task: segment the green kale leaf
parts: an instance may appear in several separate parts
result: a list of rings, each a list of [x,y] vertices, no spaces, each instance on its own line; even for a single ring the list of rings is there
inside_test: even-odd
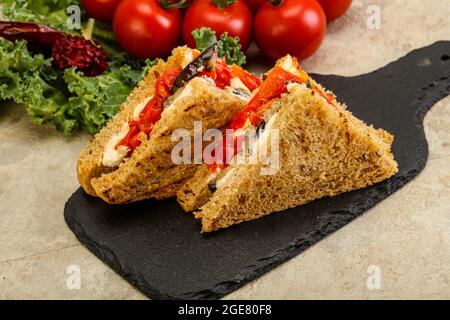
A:
[[[222,34],[219,40],[217,38],[215,33],[212,29],[204,27],[193,31],[192,34],[196,42],[196,46],[198,50],[202,51],[209,47],[217,42],[219,51],[219,57],[225,57],[228,64],[235,64],[240,66],[246,63],[246,58],[245,54],[241,50],[241,46],[240,42],[239,37],[230,37],[226,32]]]
[[[54,69],[52,65],[52,58],[46,58],[42,55],[31,53],[27,48],[25,41],[10,42],[0,38],[0,100],[13,100],[17,103],[24,105],[33,122],[51,126],[67,135],[80,128],[92,134],[98,132],[117,112],[131,91],[146,74],[155,61],[134,59],[120,50],[112,35],[111,26],[107,24],[99,23],[95,27],[94,36],[96,41],[100,42],[110,58],[108,70],[102,75],[95,77],[88,77],[73,68],[61,72]],[[68,16],[66,10],[69,5],[80,5],[79,0],[4,0],[2,3],[4,16],[10,20],[27,22],[42,23],[66,32],[80,32],[80,30],[69,30],[67,23]]]
[[[33,54],[28,51],[25,40],[14,43],[0,39],[0,100],[11,99],[18,103],[25,105],[33,122],[40,124],[47,124],[61,131],[66,135],[71,134],[76,128],[82,128],[92,134],[98,132],[110,118],[114,116],[131,91],[144,76],[144,64],[140,63],[138,68],[134,69],[129,65],[123,65],[119,67],[111,66],[109,72],[96,77],[88,77],[72,68],[67,70],[63,73],[56,70],[52,67],[52,58],[45,59],[41,54]],[[147,68],[152,65],[153,61],[147,61]]]
[[[76,31],[69,28],[67,21],[69,15],[66,9],[72,5],[78,5],[84,18],[86,14],[82,8],[79,0],[2,0],[3,8],[3,14],[8,20],[12,21],[29,22],[45,24],[64,32],[72,32]]]

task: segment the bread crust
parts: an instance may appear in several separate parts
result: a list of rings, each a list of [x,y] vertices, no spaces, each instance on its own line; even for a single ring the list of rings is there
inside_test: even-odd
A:
[[[176,195],[178,203],[182,207],[185,212],[190,212],[194,211],[209,201],[213,195],[213,193],[210,189],[208,185],[211,173],[207,165],[203,164],[196,172],[192,178],[187,180],[177,191]]]
[[[194,78],[187,84],[191,88],[189,94],[174,100],[171,106],[166,108],[163,112],[160,120],[156,123],[148,140],[143,142],[140,147],[136,149],[130,159],[123,163],[114,171],[91,179],[91,183],[96,195],[111,204],[119,204],[132,202],[155,197],[162,198],[160,189],[174,184],[178,185],[185,180],[193,175],[198,168],[198,164],[174,164],[171,155],[173,149],[180,141],[172,141],[172,132],[177,129],[184,129],[190,132],[192,146],[194,138],[194,123],[200,120],[202,124],[202,132],[209,128],[222,128],[231,121],[235,114],[245,106],[246,101],[241,98],[216,87],[208,81],[202,78]],[[176,188],[169,188],[170,192],[164,193],[164,197],[175,196]]]
[[[382,181],[394,175],[398,171],[397,164],[391,151],[393,136],[382,129],[375,129],[355,117],[341,105],[334,107],[317,94],[303,86],[298,86],[289,94],[279,99],[277,103],[282,104],[272,127],[279,130],[280,144],[279,148],[280,170],[276,175],[261,175],[261,164],[233,165],[229,167],[226,181],[215,193],[207,197],[207,201],[194,216],[202,221],[202,232],[210,232],[246,221],[257,219],[271,213],[298,206],[316,199],[366,187]],[[205,195],[200,192],[200,196],[191,198],[191,203],[183,204],[184,208],[190,209],[205,201]],[[195,184],[206,183],[192,180],[186,183],[178,193],[180,194]],[[198,185],[197,190],[204,190]]]
[[[105,146],[113,136],[122,130],[123,126],[132,115],[136,106],[154,93],[154,87],[157,77],[165,71],[169,69],[182,66],[185,61],[185,56],[190,49],[186,47],[180,47],[175,49],[166,62],[160,61],[151,69],[146,77],[130,95],[118,114],[94,137],[89,145],[80,155],[77,166],[78,179],[81,185],[88,194],[99,197],[111,204],[122,204],[150,198],[163,199],[174,196],[178,188],[189,178],[193,175],[198,168],[196,164],[175,165],[171,158],[171,150],[179,142],[171,141],[172,132],[180,127],[193,133],[194,121],[202,121],[203,129],[212,128],[222,128],[244,107],[247,101],[240,97],[218,88],[208,81],[202,78],[193,78],[183,89],[179,89],[175,95],[169,99],[172,103],[170,107],[166,107],[161,115],[161,119],[156,123],[149,138],[143,136],[141,145],[135,149],[131,157],[126,159],[117,167],[107,167],[102,164]],[[190,85],[190,92],[183,97],[180,93]]]
[[[77,164],[77,174],[79,183],[88,194],[95,196],[97,195],[91,184],[92,179],[106,173],[113,172],[116,168],[107,167],[102,164],[104,149],[105,144],[109,141],[114,134],[121,130],[122,126],[132,114],[135,106],[154,93],[154,87],[157,77],[165,71],[171,68],[180,67],[184,60],[187,53],[191,51],[187,46],[175,48],[167,61],[159,60],[156,65],[151,68],[145,78],[135,88],[121,107],[119,111],[106,125],[99,133],[95,135],[88,146],[81,152]]]

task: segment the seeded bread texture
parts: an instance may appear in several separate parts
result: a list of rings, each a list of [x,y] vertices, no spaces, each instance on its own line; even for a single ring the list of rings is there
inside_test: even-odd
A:
[[[171,106],[166,108],[163,112],[160,120],[156,123],[148,140],[142,143],[140,147],[135,150],[131,158],[122,164],[114,171],[92,179],[91,183],[96,195],[111,204],[121,204],[154,197],[163,198],[176,195],[176,188],[166,188],[173,184],[179,186],[185,180],[193,175],[198,168],[197,164],[175,164],[171,157],[173,148],[181,141],[172,141],[172,132],[177,129],[183,129],[189,131],[192,146],[194,139],[194,121],[202,121],[202,132],[209,128],[222,128],[232,120],[235,114],[245,106],[246,100],[216,87],[208,81],[202,78],[195,78],[186,85],[191,87],[190,93],[174,99]],[[165,189],[171,192],[161,193],[161,189]]]
[[[232,166],[227,167],[224,171],[217,173],[215,178],[211,182],[211,173],[207,165],[202,165],[191,179],[188,179],[184,185],[177,191],[177,200],[181,207],[187,212],[191,212],[199,208],[208,202],[213,195],[215,190],[211,186],[211,185],[215,186],[214,181],[217,181],[228,173],[228,171],[232,169]],[[325,93],[332,94],[319,84],[310,78],[310,84],[314,87],[320,88]],[[282,108],[279,99],[273,99],[273,105],[277,105]],[[345,110],[344,106],[336,104],[339,110]],[[348,121],[359,121],[355,117],[351,117]],[[285,58],[278,60],[276,65],[280,65]],[[381,131],[379,134],[383,134]]]
[[[107,167],[102,165],[102,161],[105,145],[111,138],[115,134],[121,130],[122,126],[132,114],[135,107],[145,99],[154,94],[154,86],[158,76],[168,69],[182,66],[186,54],[192,50],[184,46],[174,49],[171,55],[166,62],[159,60],[157,64],[151,68],[146,76],[131,93],[120,109],[120,110],[92,140],[85,150],[83,150],[78,160],[77,167],[77,171],[79,183],[89,195],[97,196],[91,184],[92,179],[115,170],[116,168]]]
[[[355,117],[342,106],[333,107],[317,94],[303,86],[298,85],[287,95],[277,101],[282,107],[278,112],[272,127],[279,130],[279,154],[280,168],[276,175],[262,175],[260,164],[232,165],[227,169],[226,180],[194,216],[202,221],[202,232],[210,232],[246,221],[257,219],[271,213],[298,206],[316,199],[366,187],[382,181],[394,175],[398,169],[391,150],[393,138],[388,132],[367,125]],[[204,202],[204,195],[199,198]]]
[[[185,212],[192,212],[200,207],[204,204],[208,202],[213,195],[213,189],[212,191],[209,185],[208,185],[211,173],[207,165],[203,164],[196,172],[192,178],[187,180],[177,191],[176,196],[178,202]]]

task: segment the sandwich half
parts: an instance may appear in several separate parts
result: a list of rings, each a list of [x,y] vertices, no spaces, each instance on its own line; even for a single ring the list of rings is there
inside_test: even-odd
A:
[[[369,186],[391,177],[398,171],[397,164],[391,151],[393,136],[382,129],[376,129],[353,116],[342,104],[338,103],[333,94],[326,90],[312,79],[300,67],[296,59],[288,55],[278,61],[274,68],[267,73],[261,86],[254,92],[250,102],[229,125],[232,130],[231,147],[224,137],[217,147],[223,150],[222,154],[211,163],[203,165],[177,192],[177,200],[186,211],[196,211],[194,216],[202,221],[202,232],[210,232],[246,221],[253,220],[271,213],[298,206],[313,200]],[[272,167],[276,170],[266,170]],[[276,162],[276,166],[269,165]]]
[[[193,164],[175,165],[170,155],[177,142],[172,140],[172,133],[177,129],[184,129],[193,132],[195,122],[200,121],[202,130],[209,128],[222,128],[247,104],[251,93],[259,84],[259,79],[235,65],[227,65],[225,60],[217,58],[217,45],[213,45],[202,53],[187,47],[176,48],[166,62],[160,61],[149,71],[146,77],[131,94],[118,113],[93,139],[79,157],[77,168],[79,182],[87,193],[101,198],[111,204],[121,204],[149,198],[163,199],[173,196],[185,180],[193,175],[197,167]]]

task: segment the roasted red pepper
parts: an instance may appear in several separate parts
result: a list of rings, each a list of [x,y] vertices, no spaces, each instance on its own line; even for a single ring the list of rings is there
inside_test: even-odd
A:
[[[163,104],[165,99],[170,96],[170,91],[177,77],[182,70],[181,68],[174,68],[166,71],[157,78],[154,95],[149,101],[139,115],[139,119],[135,120],[133,119],[129,120],[129,126],[130,128],[127,134],[116,146],[117,149],[120,146],[126,146],[128,149],[128,156],[132,154],[135,149],[141,144],[141,140],[139,138],[139,134],[142,132],[148,136],[156,123],[161,118],[161,114],[163,110]]]
[[[244,84],[251,92],[255,90],[260,84],[260,79],[247,71],[236,65],[227,65],[225,58],[221,58],[216,60],[215,66],[213,71],[205,71],[198,76],[207,76],[211,78],[215,81],[216,86],[223,89],[226,87],[231,85],[231,80],[234,78],[239,78]]]
[[[304,72],[301,72],[300,76],[292,74],[281,67],[277,66],[269,72],[266,79],[259,88],[258,91],[245,108],[239,113],[236,116],[229,126],[229,128],[235,131],[244,127],[248,120],[255,128],[261,125],[264,120],[264,115],[266,111],[270,109],[273,99],[279,98],[284,93],[288,93],[287,84],[291,82],[305,83],[308,79],[308,75]],[[226,168],[233,157],[240,152],[241,146],[244,140],[238,136],[230,143],[228,140],[228,146],[225,141],[222,141],[223,157],[224,158],[209,166],[211,172],[215,172]],[[302,71],[297,61],[294,59],[295,67]],[[226,153],[227,149],[231,155]]]
[[[166,71],[158,77],[155,86],[155,91],[153,96],[149,101],[141,112],[137,121],[132,119],[128,122],[130,128],[126,136],[116,145],[116,149],[120,146],[126,146],[128,149],[128,155],[129,157],[141,143],[139,136],[141,132],[149,136],[156,122],[161,118],[161,114],[163,110],[164,100],[171,95],[171,91],[175,81],[182,70],[181,68],[174,68]],[[231,80],[235,77],[239,78],[252,92],[259,84],[260,79],[239,67],[227,65],[224,58],[222,59],[217,59],[213,70],[200,73],[196,77],[207,76],[214,80],[217,87],[224,88],[231,85]]]

